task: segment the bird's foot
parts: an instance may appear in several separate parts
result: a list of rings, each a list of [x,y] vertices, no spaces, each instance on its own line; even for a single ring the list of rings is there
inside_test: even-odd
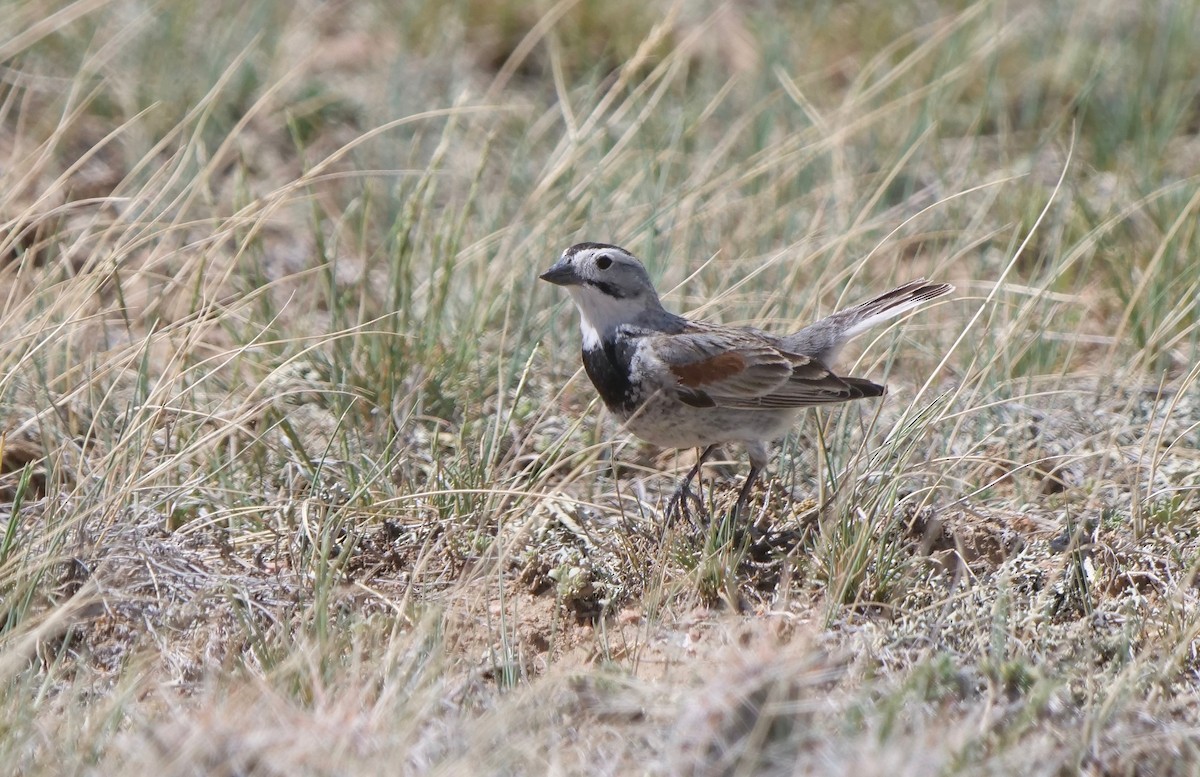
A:
[[[668,502],[665,515],[668,521],[676,517],[685,517],[691,520],[692,514],[689,502],[695,502],[698,507],[702,507],[703,503],[700,498],[689,486],[685,479],[674,491]]]
[[[750,471],[742,487],[739,492],[737,500],[732,516],[735,521],[741,521],[743,517],[750,515],[749,507],[752,490],[762,468],[763,467],[752,462]]]

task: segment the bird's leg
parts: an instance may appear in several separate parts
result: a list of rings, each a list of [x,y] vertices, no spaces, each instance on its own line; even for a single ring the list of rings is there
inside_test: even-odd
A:
[[[668,504],[666,513],[669,517],[682,507],[686,511],[687,498],[699,499],[691,491],[689,487],[690,482],[698,476],[704,462],[716,448],[717,444],[712,444],[704,448],[694,465],[675,490]]]
[[[752,489],[761,471],[762,467],[752,463],[750,470],[742,487],[739,494],[735,509],[735,516],[740,518],[748,504]]]
[[[735,517],[740,518],[748,505],[753,487],[759,475],[768,462],[768,448],[764,442],[746,443],[746,448],[749,455],[750,465],[750,470],[740,491],[734,513]]]

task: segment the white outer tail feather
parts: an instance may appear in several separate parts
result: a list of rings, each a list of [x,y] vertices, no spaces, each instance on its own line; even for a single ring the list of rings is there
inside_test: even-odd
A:
[[[877,312],[868,315],[845,330],[842,341],[847,341],[859,335],[868,329],[919,307],[930,301],[953,291],[953,287],[947,284],[939,284],[902,302],[898,302],[888,306]],[[919,279],[913,283],[925,283],[924,279]],[[873,304],[868,302],[864,307]]]
[[[950,284],[933,284],[921,278],[902,285],[866,302],[832,314],[785,338],[785,342],[799,353],[811,356],[828,366],[835,361],[842,347],[852,338],[870,328],[914,309],[929,301],[954,291]]]

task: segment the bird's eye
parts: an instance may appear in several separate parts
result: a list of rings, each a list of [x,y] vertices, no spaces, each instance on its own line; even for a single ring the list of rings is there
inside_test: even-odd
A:
[[[606,254],[598,257],[596,261],[596,265],[599,269],[604,270],[608,269],[612,263],[612,259]]]

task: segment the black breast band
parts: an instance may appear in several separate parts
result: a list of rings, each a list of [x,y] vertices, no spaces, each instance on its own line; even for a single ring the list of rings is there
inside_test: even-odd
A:
[[[637,381],[633,380],[631,374],[631,364],[636,348],[636,340],[624,338],[620,340],[605,339],[599,347],[583,350],[582,357],[586,372],[608,409],[614,413],[629,415],[637,409]]]

